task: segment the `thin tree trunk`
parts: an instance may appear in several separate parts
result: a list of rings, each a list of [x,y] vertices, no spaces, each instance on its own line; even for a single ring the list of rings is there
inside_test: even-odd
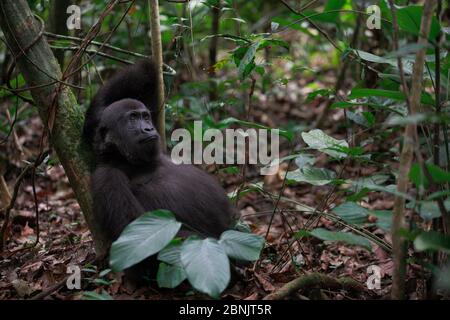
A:
[[[71,0],[51,0],[51,7],[49,11],[49,31],[56,34],[67,35],[68,33],[68,29],[66,23],[67,16],[66,12],[67,8],[71,3]],[[61,68],[65,67],[64,66],[64,54],[65,52],[61,50],[55,53],[55,55]]]
[[[55,80],[61,78],[61,70],[48,44],[40,32],[42,27],[34,16],[25,0],[0,0],[0,25],[13,56],[17,57],[17,64],[26,81],[27,85],[32,87],[31,92],[33,98],[36,103],[42,122],[47,125],[53,103],[56,99],[56,116],[50,135],[50,141],[58,156],[76,196],[93,237],[98,256],[106,253],[106,243],[92,214],[92,202],[89,185],[90,176],[89,167],[89,162],[92,157],[90,149],[87,145],[81,142],[81,136],[84,117],[71,90],[64,86],[55,100],[55,94],[59,85]]]
[[[149,0],[150,17],[151,33],[151,39],[152,55],[155,62],[159,71],[159,86],[157,90],[158,98],[158,104],[159,104],[156,123],[158,132],[159,132],[164,150],[166,150],[165,127],[165,110],[164,105],[165,103],[163,71],[162,45],[160,27],[160,21],[158,0]]]
[[[404,239],[400,233],[401,229],[406,229],[405,216],[405,201],[404,197],[400,195],[395,197],[394,203],[392,231],[393,253],[394,266],[391,295],[392,299],[405,299],[406,260],[406,244]],[[403,194],[407,192],[408,184],[408,174],[410,170],[413,157],[414,144],[419,142],[415,140],[417,129],[415,124],[408,124],[405,129],[403,144],[399,164],[399,173],[397,181],[397,190],[399,194]],[[414,115],[419,111],[420,105],[420,99],[422,91],[422,82],[426,48],[417,51],[413,71],[409,103],[409,114]],[[424,5],[419,37],[418,42],[419,45],[426,45],[428,41],[428,37],[429,33],[436,0],[427,0]]]
[[[215,71],[213,67],[217,62],[217,55],[218,37],[214,36],[211,39],[209,50],[209,65],[211,77],[212,77],[210,91],[210,101],[213,101],[217,99],[217,87],[216,83],[214,79],[216,75]],[[219,32],[220,14],[220,1],[218,1],[217,5],[212,8],[212,15],[213,15],[212,19],[211,34],[216,36]]]

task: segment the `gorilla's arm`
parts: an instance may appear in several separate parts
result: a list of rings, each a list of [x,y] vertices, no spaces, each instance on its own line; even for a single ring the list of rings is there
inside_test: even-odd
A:
[[[135,99],[144,103],[151,112],[153,117],[156,112],[159,105],[158,97],[157,93],[158,83],[157,69],[154,63],[148,59],[144,59],[119,71],[109,80],[105,83],[97,93],[94,98],[86,113],[86,117],[83,132],[83,136],[89,143],[93,142],[95,131],[98,126],[102,112],[106,107],[115,102],[127,98]]]
[[[93,200],[95,204],[94,209],[95,218],[100,222],[104,231],[109,238],[113,240],[117,239],[125,227],[136,218],[146,211],[134,196],[130,188],[130,183],[128,177],[120,170],[111,166],[101,165],[95,171],[92,177],[92,182]]]

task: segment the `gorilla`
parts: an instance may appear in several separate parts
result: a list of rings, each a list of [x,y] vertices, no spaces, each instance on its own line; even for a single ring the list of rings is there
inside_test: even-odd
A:
[[[116,240],[127,225],[145,212],[160,209],[170,210],[183,225],[180,234],[184,236],[194,234],[205,237],[219,237],[221,233],[230,228],[235,216],[235,212],[224,190],[212,176],[191,165],[175,165],[169,157],[160,151],[160,138],[152,121],[161,102],[157,100],[156,90],[157,86],[156,68],[152,60],[143,60],[120,71],[102,86],[94,98],[86,113],[83,135],[85,140],[92,146],[95,156],[95,169],[91,177],[91,186],[93,198],[94,216],[100,223],[103,233],[111,243]]]

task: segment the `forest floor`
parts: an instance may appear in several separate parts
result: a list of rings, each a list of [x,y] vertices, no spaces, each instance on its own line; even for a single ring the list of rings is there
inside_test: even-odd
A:
[[[95,255],[91,236],[62,167],[58,164],[39,174],[36,178],[36,192],[39,210],[39,242],[35,245],[38,228],[36,222],[33,193],[30,179],[26,179],[22,185],[12,215],[12,228],[0,265],[0,299],[42,298],[53,299],[82,299],[86,291],[106,292],[116,299],[175,299],[200,297],[190,290],[164,290],[149,288],[133,291],[122,283],[120,276],[101,271],[94,263]],[[287,169],[287,163],[283,163],[276,175],[263,177],[256,175],[246,179],[246,183],[264,182],[264,190],[273,194],[273,198],[253,191],[240,198],[237,205],[243,221],[249,224],[254,233],[267,237],[267,244],[259,262],[239,268],[239,278],[221,296],[227,299],[261,299],[295,278],[314,273],[327,275],[334,279],[348,277],[357,281],[363,286],[358,290],[349,290],[322,283],[316,283],[299,291],[290,298],[300,299],[381,299],[390,291],[390,280],[392,273],[392,262],[389,252],[373,244],[371,251],[360,247],[324,242],[313,237],[293,238],[296,231],[304,229],[313,216],[298,209],[298,205],[283,200],[279,202],[269,233],[268,228]],[[296,95],[306,95],[302,88],[304,84],[300,80],[297,86],[284,87],[279,95],[268,97],[260,93],[255,93],[256,101],[251,116],[253,121],[278,128],[290,120],[300,123],[312,123],[322,111],[325,100],[319,98],[309,103],[298,105]],[[285,186],[282,197],[316,208],[320,207],[327,210],[331,204],[336,205],[342,202],[333,192],[332,187],[299,184]],[[17,124],[16,129],[22,147],[32,154],[37,154],[42,127],[38,117]],[[82,266],[82,290],[69,290],[65,285],[68,265]],[[371,195],[363,205],[370,209],[391,210],[393,205],[393,198],[379,194]],[[339,124],[344,116],[342,111],[332,111],[329,116],[331,120],[325,131],[337,138],[345,138],[346,133]],[[374,265],[379,266],[381,271],[381,290],[369,290],[366,286],[368,267]],[[379,168],[349,164],[344,169],[343,175],[348,177],[365,176],[375,173]],[[216,174],[229,193],[239,187],[243,180],[240,174]],[[312,223],[313,227],[321,227],[331,230],[343,230],[341,226],[323,216]],[[408,274],[408,292],[411,299],[420,298],[420,284],[416,283],[413,274]],[[14,173],[5,178],[11,185],[25,164],[17,160],[10,163]],[[373,225],[369,231],[390,243],[389,234]],[[316,163],[337,169],[337,165],[326,161],[326,157],[318,156]],[[283,156],[290,151],[286,143],[283,147]],[[15,147],[11,146],[8,150],[15,153]],[[252,175],[252,167],[247,172]]]

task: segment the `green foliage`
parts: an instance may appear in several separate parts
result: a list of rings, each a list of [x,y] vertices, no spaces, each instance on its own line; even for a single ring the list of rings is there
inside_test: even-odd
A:
[[[305,233],[308,234],[324,241],[330,241],[343,242],[347,244],[359,246],[363,247],[369,250],[371,249],[370,242],[365,238],[349,232],[337,232],[329,231],[325,229],[321,228],[317,228],[309,232]]]
[[[339,151],[335,148],[340,147],[349,147],[348,143],[344,140],[339,140],[325,134],[321,129],[315,129],[308,132],[303,132],[301,135],[306,144],[311,148],[318,150],[327,154],[335,158],[344,158],[346,155],[342,152]]]
[[[228,285],[230,278],[230,267],[228,258],[224,249],[216,239],[208,238],[203,240],[193,239],[189,239],[184,242],[181,249],[180,256],[183,268],[186,272],[189,281],[194,288],[211,296],[211,297],[218,298],[220,294]]]
[[[362,224],[366,222],[369,215],[370,211],[360,206],[353,202],[347,202],[340,205],[333,209],[333,212],[345,221],[352,224]]]
[[[174,288],[187,279],[194,288],[215,298],[219,297],[221,292],[227,287],[230,279],[230,268],[229,257],[234,259],[250,261],[257,260],[264,245],[264,238],[250,233],[233,230],[224,231],[219,240],[211,238],[201,239],[191,237],[184,241],[175,237],[182,224],[177,222],[173,214],[165,210],[157,210],[143,215],[127,226],[120,236],[113,244],[110,254],[110,263],[114,271],[120,271],[133,265],[158,252],[157,259],[161,261],[157,274],[157,282],[160,287]]]
[[[424,232],[418,235],[414,240],[414,246],[417,251],[423,251],[427,250],[434,251],[441,251],[446,253],[450,253],[450,237],[434,231]]]
[[[113,299],[108,293],[104,291],[101,293],[99,293],[92,291],[90,292],[83,292],[83,299],[86,300],[113,300]]]
[[[117,272],[129,267],[156,253],[165,247],[175,236],[181,227],[181,223],[177,222],[173,214],[166,210],[158,210],[152,212],[146,213],[135,220],[126,227],[119,238],[111,245],[110,260],[110,264],[113,270]]]
[[[291,171],[286,174],[286,179],[289,181],[299,183],[303,182],[318,186],[326,185],[334,181],[336,175],[333,171],[323,168],[319,168],[306,167]]]
[[[252,261],[258,260],[261,251],[264,245],[264,239],[260,237],[255,237],[253,234],[240,232],[234,230],[230,230],[224,232],[221,236],[219,242],[224,249],[227,255],[232,258],[239,260]]]

